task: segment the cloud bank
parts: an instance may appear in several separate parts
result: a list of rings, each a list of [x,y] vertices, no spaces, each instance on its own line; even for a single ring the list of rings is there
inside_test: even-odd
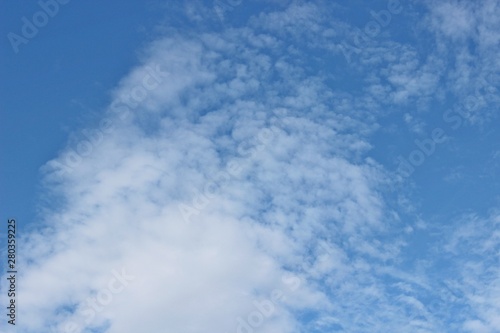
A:
[[[403,217],[391,194],[402,180],[371,155],[373,134],[380,130],[379,118],[415,103],[424,107],[450,93],[462,96],[470,79],[463,76],[467,50],[454,59],[455,69],[444,70],[442,56],[452,46],[462,48],[465,38],[478,38],[486,46],[492,39],[490,12],[496,2],[489,1],[473,12],[465,4],[450,2],[429,6],[424,17],[430,24],[426,30],[441,43],[422,57],[417,45],[392,41],[388,29],[369,41],[348,65],[340,47],[357,30],[341,20],[331,20],[329,15],[340,7],[309,3],[293,3],[279,10],[254,15],[245,26],[214,32],[171,32],[155,41],[141,54],[142,62],[117,84],[99,127],[88,129],[82,140],[43,167],[48,204],[41,208],[41,225],[23,239],[22,311],[23,325],[18,332],[228,332],[494,332],[499,326],[498,263],[497,217],[475,219],[456,230],[447,230],[448,243],[434,246],[435,252],[445,251],[455,266],[452,276],[434,268],[439,263],[430,258],[406,256],[414,229],[425,228]],[[477,254],[480,264],[464,255],[477,242],[484,244]],[[480,75],[494,58],[485,48],[484,63],[473,72]],[[488,112],[472,117],[462,112],[463,120],[488,119]],[[473,30],[475,23],[470,14],[482,18],[480,29]],[[466,307],[475,311],[451,318]],[[444,301],[449,313],[437,310]]]

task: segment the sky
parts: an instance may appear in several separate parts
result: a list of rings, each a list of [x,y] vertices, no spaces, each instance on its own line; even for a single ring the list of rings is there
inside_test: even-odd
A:
[[[64,0],[43,0],[36,2],[2,2],[0,56],[1,163],[0,304],[4,310],[8,303],[7,220],[14,218],[17,224],[17,325],[10,325],[3,310],[0,332],[35,333],[218,332],[222,333],[427,332],[500,333],[500,185],[497,175],[500,164],[498,109],[500,102],[500,0],[469,1],[444,0],[322,1],[256,0],[176,1],[138,0],[95,3]]]

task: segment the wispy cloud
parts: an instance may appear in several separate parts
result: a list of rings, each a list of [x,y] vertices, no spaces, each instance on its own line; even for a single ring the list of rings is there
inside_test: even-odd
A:
[[[174,32],[151,43],[141,54],[142,62],[118,83],[104,117],[112,126],[80,161],[71,165],[71,172],[61,172],[60,165],[66,165],[71,146],[43,168],[48,205],[40,207],[40,225],[23,239],[22,314],[25,325],[19,332],[72,332],[113,332],[162,331],[191,332],[241,332],[249,328],[264,332],[340,331],[351,332],[493,332],[498,325],[498,281],[495,252],[498,246],[497,218],[471,222],[456,230],[446,244],[432,247],[449,253],[460,276],[440,283],[441,273],[429,269],[439,264],[423,254],[409,259],[409,243],[425,228],[394,203],[393,192],[400,180],[369,153],[373,147],[370,138],[380,127],[379,119],[391,112],[402,112],[412,132],[420,133],[425,125],[409,110],[415,102],[427,113],[430,104],[451,92],[458,95],[464,87],[450,79],[459,72],[445,70],[441,49],[429,50],[423,58],[416,47],[390,40],[387,33],[370,42],[356,60],[328,71],[322,68],[336,61],[344,61],[340,45],[352,34],[352,27],[337,14],[334,21],[329,15],[340,7],[310,3],[297,3],[253,16],[245,27],[228,27],[220,32]],[[457,44],[472,33],[470,16],[462,4],[444,3],[436,7],[429,3],[430,31]],[[122,267],[133,280],[97,311],[89,301],[104,297]],[[435,311],[439,303],[453,298],[459,306],[473,306],[474,314],[452,318]],[[166,75],[154,82],[154,89],[141,89],[153,79],[152,68]],[[189,5],[187,17],[198,21],[204,14]],[[471,255],[488,255],[486,262],[466,261]],[[481,32],[481,40],[489,44],[488,33]],[[460,19],[450,21],[446,13],[453,13]],[[350,83],[360,89],[346,89]],[[460,257],[469,250],[477,251]]]

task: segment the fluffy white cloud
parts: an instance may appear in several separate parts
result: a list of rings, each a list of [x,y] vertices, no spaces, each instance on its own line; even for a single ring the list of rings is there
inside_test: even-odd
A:
[[[23,263],[20,317],[24,325],[18,332],[162,332],[168,330],[179,332],[243,332],[255,329],[261,332],[342,331],[371,332],[445,332],[458,327],[475,332],[493,332],[498,318],[497,280],[462,273],[469,302],[478,315],[456,320],[451,328],[444,323],[450,318],[437,309],[442,300],[465,303],[450,290],[457,281],[436,282],[431,259],[420,257],[412,261],[404,256],[413,229],[385,199],[395,187],[391,174],[370,156],[370,136],[379,128],[378,117],[413,104],[423,105],[446,94],[437,84],[453,77],[439,59],[444,50],[431,50],[422,58],[417,47],[388,41],[386,35],[370,40],[355,62],[328,71],[323,68],[342,58],[339,39],[351,37],[353,31],[346,22],[328,20],[333,8],[295,2],[282,11],[258,14],[243,28],[230,28],[219,33],[201,32],[192,35],[173,33],[152,43],[141,55],[142,63],[118,83],[100,126],[86,132],[89,138],[68,149],[44,167],[48,203],[41,211],[41,226],[23,239]],[[437,38],[450,38],[455,43],[473,30],[462,5],[452,8],[459,21],[449,21],[445,14],[451,2],[429,11]],[[452,254],[466,237],[484,237],[484,229],[459,230],[444,248]],[[498,237],[485,241],[483,251],[493,251]],[[467,80],[445,87],[457,95]],[[200,14],[190,5],[188,16],[198,22]],[[492,35],[482,31],[485,43]],[[486,275],[495,273],[482,266]],[[415,229],[424,230],[422,222]]]
[[[274,37],[243,28],[218,35],[205,33],[198,38],[170,37],[154,42],[144,54],[144,63],[119,82],[106,118],[111,127],[102,136],[93,129],[94,141],[90,152],[82,150],[68,169],[60,170],[70,159],[68,150],[46,167],[46,185],[58,203],[46,209],[42,215],[44,227],[23,240],[30,253],[24,262],[21,318],[27,323],[21,332],[74,330],[106,329],[110,332],[163,331],[166,325],[172,331],[192,332],[207,331],[234,332],[246,325],[260,326],[262,332],[297,331],[305,324],[296,313],[307,311],[319,313],[332,307],[332,303],[319,281],[332,272],[343,280],[351,270],[347,250],[387,260],[395,254],[379,244],[365,244],[367,237],[385,228],[382,198],[377,189],[386,181],[382,168],[372,160],[360,157],[370,147],[362,135],[374,125],[361,121],[355,103],[331,93],[319,77],[307,75],[286,56],[286,51]],[[274,311],[260,324],[255,303],[271,301]],[[275,291],[284,292],[285,298],[273,300]],[[351,112],[338,112],[334,105],[341,105]],[[127,281],[122,289],[117,274]],[[285,12],[282,17],[289,20],[289,13]]]

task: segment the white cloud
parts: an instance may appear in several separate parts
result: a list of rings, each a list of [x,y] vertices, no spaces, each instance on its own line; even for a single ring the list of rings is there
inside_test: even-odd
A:
[[[334,243],[344,237],[349,250],[387,259],[396,254],[378,248],[379,244],[366,245],[365,251],[359,247],[374,230],[383,230],[383,201],[377,189],[385,181],[384,173],[374,161],[359,158],[370,146],[356,130],[365,131],[374,124],[362,124],[354,103],[333,96],[318,77],[305,76],[299,68],[283,56],[287,49],[274,49],[279,55],[269,56],[267,50],[280,44],[275,38],[264,34],[254,35],[247,27],[220,35],[202,34],[199,39],[168,37],[153,43],[143,56],[144,64],[135,69],[119,83],[107,114],[114,128],[70,172],[60,173],[47,166],[47,185],[55,197],[64,199],[61,203],[45,210],[42,216],[46,228],[24,240],[29,252],[24,264],[20,315],[26,323],[21,332],[41,331],[50,326],[56,331],[72,321],[81,328],[106,327],[108,332],[162,331],[166,324],[173,331],[186,332],[213,331],[236,332],[240,317],[245,318],[255,310],[254,300],[268,299],[275,289],[286,291],[290,287],[281,278],[288,275],[301,281],[300,286],[275,305],[278,310],[262,324],[262,332],[295,331],[303,324],[294,315],[295,311],[305,310],[318,312],[333,306],[317,281],[333,272],[343,279],[350,270],[345,250]],[[187,223],[178,208],[179,204],[194,205],[193,200],[231,162],[240,164],[242,172],[221,184],[206,204],[199,202],[198,213]],[[123,269],[134,277],[127,287],[93,315],[89,315],[89,297],[99,297],[116,270]],[[154,88],[138,92],[153,67],[165,75]],[[319,250],[318,236],[331,234],[333,239],[326,240],[334,250],[328,255]],[[353,115],[332,111],[330,101],[351,111]],[[271,75],[287,79],[286,83],[270,79]],[[375,295],[381,292],[367,287],[366,293]],[[287,111],[273,122],[280,109]],[[246,149],[260,149],[248,156]],[[58,162],[65,164],[63,152]],[[126,109],[132,112],[125,119]],[[314,17],[308,15],[304,24]]]
[[[247,27],[226,29],[219,34],[205,32],[187,36],[176,33],[153,42],[141,55],[142,63],[119,82],[105,115],[112,127],[70,171],[60,172],[55,166],[67,163],[68,149],[44,168],[48,200],[58,200],[41,210],[42,225],[23,239],[24,254],[20,316],[26,324],[19,332],[61,331],[61,327],[72,321],[81,328],[105,327],[107,332],[165,331],[165,327],[178,332],[236,332],[260,311],[264,319],[257,326],[261,332],[298,332],[319,327],[364,332],[432,332],[448,330],[440,313],[434,313],[429,299],[452,296],[449,290],[433,281],[432,265],[423,259],[410,263],[402,257],[408,249],[407,237],[427,230],[427,223],[417,223],[415,232],[384,200],[393,183],[389,173],[373,159],[366,156],[372,147],[367,137],[379,128],[378,116],[387,114],[386,105],[423,105],[433,98],[441,79],[454,77],[444,69],[437,50],[422,58],[414,47],[382,39],[372,42],[360,57],[358,70],[367,69],[366,76],[351,79],[361,89],[351,90],[326,84],[332,77],[343,83],[342,71],[335,68],[335,76],[317,67],[326,63],[311,56],[312,51],[338,51],[338,38],[349,35],[348,24],[340,20],[327,24],[329,11],[312,4],[291,4],[286,10],[254,16]],[[460,322],[461,327],[475,332],[492,331],[497,323],[498,280],[461,272],[468,303],[476,309],[475,315]],[[430,14],[438,17],[432,27],[452,40],[472,33],[466,14],[459,5],[453,12],[459,21],[447,21],[444,4]],[[116,271],[123,270],[135,277],[100,310],[93,313],[88,299],[105,293]],[[472,226],[457,231],[445,248],[453,255],[466,240],[482,239],[484,232]],[[266,316],[254,304],[272,299],[278,290],[287,296],[273,302],[273,315]],[[153,68],[164,74],[154,87],[141,90]],[[491,254],[499,240],[492,236],[476,248]],[[458,92],[469,78],[465,73],[450,90]],[[406,113],[407,122],[418,132],[420,123],[414,124],[416,117]],[[195,212],[187,221],[180,208],[181,204]],[[189,5],[189,18],[200,21],[199,12]],[[480,263],[465,265],[493,273]],[[467,54],[459,62],[465,67]]]
[[[465,306],[469,309],[462,318],[463,329],[468,332],[478,333],[485,332],[498,332],[500,313],[500,270],[498,264],[498,250],[500,246],[500,234],[498,230],[500,219],[497,212],[493,212],[488,218],[481,218],[475,215],[470,215],[460,218],[457,226],[446,240],[443,247],[450,255],[449,260],[449,269],[453,274],[448,283],[453,285],[455,292],[464,295],[459,299],[455,299],[455,303]]]

